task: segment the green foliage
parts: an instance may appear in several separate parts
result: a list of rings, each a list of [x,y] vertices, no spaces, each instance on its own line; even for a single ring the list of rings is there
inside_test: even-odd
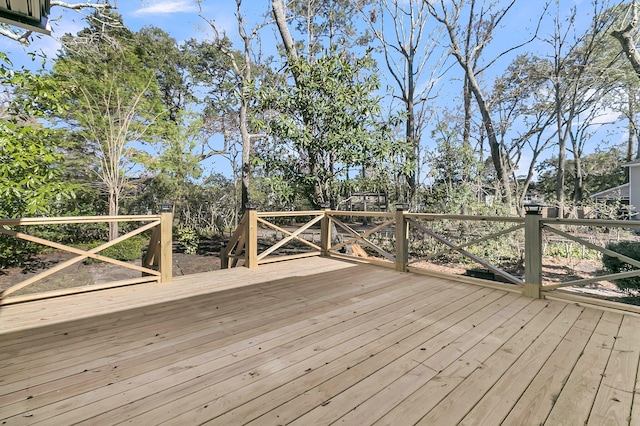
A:
[[[147,69],[155,70],[156,79],[163,105],[168,109],[168,118],[172,123],[183,124],[185,110],[187,103],[193,99],[193,95],[187,82],[189,76],[187,71],[190,63],[194,57],[190,52],[189,45],[183,49],[179,47],[175,39],[171,38],[163,29],[155,27],[144,27],[136,35],[133,41],[135,52]]]
[[[143,249],[148,246],[149,239],[141,236],[136,236],[123,241],[122,241],[99,252],[98,254],[118,260],[123,261],[133,261],[141,259]],[[89,250],[104,244],[104,242],[95,242],[88,245],[87,248]],[[98,262],[100,262],[90,258],[84,262],[88,264]]]
[[[344,54],[330,53],[315,60],[301,59],[289,65],[291,73],[295,76],[296,84],[285,89],[279,86],[262,87],[258,95],[263,110],[275,112],[268,121],[259,123],[275,140],[273,149],[264,149],[262,159],[266,168],[279,172],[297,189],[316,205],[336,199],[338,181],[345,177],[348,169],[354,167],[371,167],[383,163],[389,156],[391,145],[385,129],[378,117],[380,113],[379,101],[371,94],[380,87],[377,76],[371,72],[373,64],[370,58],[350,59]]]
[[[366,29],[358,23],[359,14],[358,9],[368,2],[355,2],[348,0],[324,0],[311,2],[304,0],[289,1],[287,6],[291,11],[292,25],[304,36],[300,38],[312,44],[302,46],[308,56],[315,56],[328,46],[339,46],[343,48],[353,48],[353,46],[370,46],[372,37]],[[303,45],[302,41],[298,44]]]
[[[470,245],[466,244],[490,234],[496,233],[510,228],[513,224],[496,221],[468,221],[444,219],[430,221],[423,223],[427,228],[457,245],[464,245],[464,249],[474,255],[496,265],[511,267],[521,262],[524,256],[524,232],[516,231]],[[410,251],[412,256],[419,258],[441,253],[434,261],[446,263],[474,264],[473,260],[455,250],[451,250],[445,245],[435,239],[415,231],[410,239]]]
[[[173,194],[169,191],[173,186],[162,174],[146,180],[139,188],[139,194],[127,205],[127,209],[134,214],[144,213],[157,210],[157,199],[174,201],[175,219],[182,226],[194,230],[198,236],[209,236],[217,235],[229,229],[234,227],[236,210],[238,201],[236,196],[237,192],[232,182],[221,174],[213,174],[197,182],[186,180],[180,189]]]
[[[175,230],[175,237],[178,242],[182,245],[186,254],[196,254],[200,238],[197,233],[194,229],[183,226],[178,226]]]
[[[17,124],[2,120],[0,126],[0,217],[19,217],[51,214],[62,200],[73,196],[73,188],[61,179],[63,155],[56,151],[56,143],[53,137],[54,132],[31,125]]]
[[[265,211],[284,211],[291,210],[295,204],[297,190],[286,178],[282,173],[264,173],[255,179],[254,184],[250,190],[250,198],[258,210]]]
[[[437,143],[437,148],[427,152],[429,171],[430,185],[421,195],[421,210],[429,212],[445,214],[497,214],[496,207],[490,202],[486,201],[483,196],[490,193],[487,182],[486,170],[483,164],[476,158],[476,154],[471,146],[462,142],[459,133],[449,124],[441,123],[432,135]]]
[[[0,233],[0,270],[7,268],[22,266],[38,252],[38,246],[26,241],[17,239]]]
[[[620,254],[636,260],[640,260],[640,242],[630,241],[621,241],[617,243],[611,243],[606,246],[607,249],[614,251]],[[607,255],[603,255],[602,260],[605,270],[610,273],[617,273],[636,270],[638,268],[627,263],[615,257]],[[624,278],[615,280],[615,284],[621,289],[633,295],[636,291],[640,290],[640,276],[636,277]]]
[[[558,242],[552,242],[544,246],[543,255],[548,257],[559,258],[584,259],[598,259],[598,251],[591,249],[587,249],[584,245],[568,242],[564,243]]]
[[[588,202],[587,197],[600,191],[621,185],[626,181],[625,170],[621,165],[627,162],[624,152],[618,148],[612,147],[606,150],[599,150],[582,158],[583,182],[583,195],[586,200],[578,200],[583,203]],[[540,163],[537,168],[539,175],[537,187],[545,196],[547,200],[555,199],[555,191],[557,167],[557,158],[553,157]],[[574,160],[567,160],[567,173],[564,186],[566,194],[571,194],[575,185]]]
[[[5,94],[10,97],[9,112],[0,122],[0,217],[18,217],[51,214],[59,203],[73,196],[73,187],[62,179],[64,157],[60,149],[62,145],[61,131],[43,127],[33,119],[42,117],[41,107],[55,104],[57,99],[53,89],[44,78],[27,71],[15,71],[6,56],[2,55],[0,59],[0,85]]]
[[[64,161],[62,131],[43,127],[34,119],[42,117],[44,109],[53,108],[57,100],[56,93],[44,77],[23,70],[17,71],[12,69],[12,64],[4,54],[0,54],[0,87],[9,101],[5,114],[0,121],[0,218],[14,218],[44,215],[54,215],[59,211],[61,204],[73,198],[75,186],[64,179]],[[0,268],[22,264],[37,251],[34,245],[11,237],[4,236],[0,237]]]
[[[99,16],[93,15],[88,18],[88,26],[76,36],[66,35],[63,39],[63,51],[53,68],[51,79],[65,96],[61,100],[65,105],[64,113],[57,116],[59,126],[65,126],[82,148],[82,154],[93,161],[86,166],[94,173],[92,177],[94,184],[98,184],[108,197],[108,215],[120,214],[120,202],[135,185],[132,174],[144,168],[139,166],[154,163],[151,159],[153,150],[163,151],[163,145],[166,140],[172,141],[180,136],[176,122],[166,119],[170,115],[159,90],[156,71],[142,60],[146,57],[136,43],[137,35],[128,30],[124,25],[104,26]],[[109,239],[117,237],[117,223],[110,223]],[[119,15],[111,12],[110,17],[117,21],[122,21]],[[154,170],[162,167],[148,167]]]

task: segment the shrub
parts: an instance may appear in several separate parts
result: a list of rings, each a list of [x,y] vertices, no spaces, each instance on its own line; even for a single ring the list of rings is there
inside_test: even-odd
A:
[[[6,268],[20,266],[24,266],[34,255],[38,253],[39,246],[30,242],[12,237],[0,233],[0,270]]]
[[[101,251],[98,254],[118,260],[123,261],[131,261],[141,259],[143,247],[144,248],[148,246],[148,239],[144,237],[139,236],[137,237],[133,237],[116,244]],[[88,245],[88,250],[105,243],[101,242],[95,242]],[[97,260],[89,258],[84,263],[93,263]]]
[[[606,248],[633,259],[640,260],[640,242],[624,241],[616,243],[609,243]],[[605,254],[602,258],[603,265],[606,271],[610,273],[619,273],[639,269],[615,257],[609,256]],[[615,283],[620,289],[633,294],[636,290],[640,290],[640,276],[615,280]]]
[[[184,248],[184,252],[187,254],[195,254],[197,250],[199,242],[199,237],[197,233],[194,229],[187,227],[182,226],[178,226],[175,233],[178,241]]]
[[[571,243],[551,242],[545,245],[543,255],[548,257],[559,258],[586,259],[597,259],[599,252],[595,250],[586,248],[584,245]]]

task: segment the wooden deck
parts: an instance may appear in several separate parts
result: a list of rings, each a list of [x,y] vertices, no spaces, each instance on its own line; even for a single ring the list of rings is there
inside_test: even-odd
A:
[[[556,424],[640,424],[640,399],[636,393],[640,355],[640,318],[632,314],[583,307],[559,301],[529,299],[512,292],[323,258],[311,258],[262,266],[254,271],[243,268],[183,277],[170,284],[139,285],[0,308],[0,425],[132,424],[219,425],[253,424],[345,425]]]

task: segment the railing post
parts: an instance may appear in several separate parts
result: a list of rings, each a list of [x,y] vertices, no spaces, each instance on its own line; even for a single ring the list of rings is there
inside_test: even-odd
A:
[[[395,229],[396,251],[396,259],[395,268],[397,271],[406,272],[408,261],[408,225],[405,219],[405,216],[408,212],[408,206],[405,204],[398,204],[396,207],[396,222]]]
[[[221,269],[228,269],[229,267],[229,259],[227,255],[226,254],[226,245],[225,247],[222,243],[220,250],[220,255]]]
[[[321,221],[321,256],[328,257],[330,256],[331,238],[331,219],[328,214],[331,210],[327,207],[323,208],[324,215]]]
[[[160,232],[160,249],[158,265],[158,269],[160,273],[160,283],[167,283],[172,281],[172,250],[173,246],[172,239],[172,231],[173,215],[172,208],[168,210],[161,208],[160,217],[161,215]]]
[[[541,298],[542,274],[542,231],[540,222],[541,218],[541,211],[540,206],[534,205],[528,205],[524,207],[526,211],[525,220],[525,281],[523,295],[532,298]]]
[[[248,268],[254,268],[258,266],[257,228],[257,213],[256,209],[252,207],[248,207],[246,211],[247,216],[246,227],[245,259],[245,266]]]

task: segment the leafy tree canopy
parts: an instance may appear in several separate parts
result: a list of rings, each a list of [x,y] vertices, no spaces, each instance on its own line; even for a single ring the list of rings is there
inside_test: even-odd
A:
[[[349,59],[346,55],[332,51],[314,61],[299,59],[291,64],[292,74],[297,76],[297,84],[283,90],[279,87],[263,87],[259,95],[263,110],[272,112],[271,118],[261,123],[278,144],[285,144],[288,148],[284,156],[264,158],[272,167],[282,171],[294,185],[304,189],[306,196],[315,204],[334,201],[336,196],[336,183],[344,178],[349,167],[371,167],[376,159],[385,158],[391,147],[386,131],[379,118],[380,110],[379,100],[372,93],[379,88],[379,80],[372,71],[373,63],[370,58]]]
[[[14,71],[11,63],[5,55],[0,53],[0,82],[6,101],[2,106],[0,121],[0,217],[16,217],[55,214],[57,205],[65,198],[73,197],[73,187],[62,179],[64,158],[60,149],[63,145],[63,131],[43,127],[37,119],[43,116],[43,109],[57,108],[57,92],[46,78],[24,70]]]

